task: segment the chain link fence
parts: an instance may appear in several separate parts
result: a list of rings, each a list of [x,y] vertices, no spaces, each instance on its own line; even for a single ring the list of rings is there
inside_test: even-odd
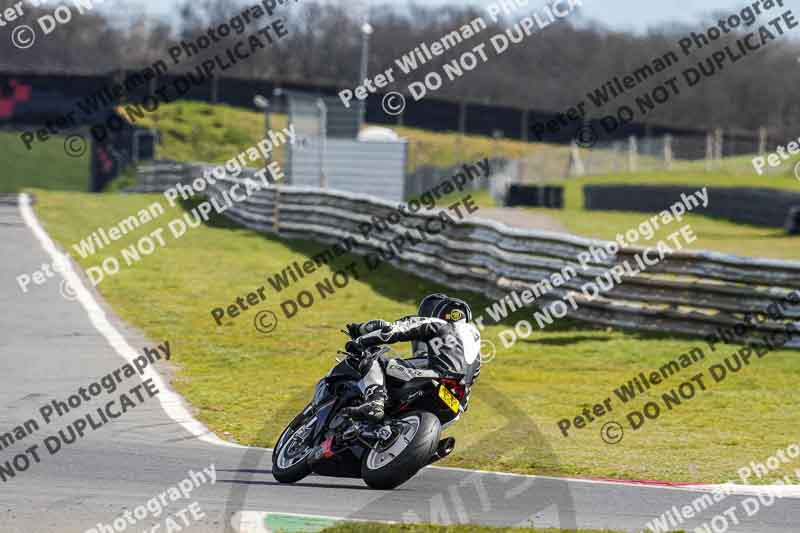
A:
[[[779,144],[776,139],[770,139],[763,129],[755,134],[727,134],[721,130],[716,130],[703,135],[684,136],[630,137],[626,140],[598,141],[590,137],[581,139],[569,146],[549,145],[544,149],[538,148],[516,161],[513,180],[523,182],[545,182],[577,176],[593,176],[642,172],[659,172],[682,171],[711,172],[722,171],[735,174],[749,174],[753,172],[752,157],[763,154],[775,144]]]

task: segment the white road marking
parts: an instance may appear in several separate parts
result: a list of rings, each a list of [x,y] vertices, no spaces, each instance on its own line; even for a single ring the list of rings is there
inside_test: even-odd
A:
[[[365,522],[387,524],[398,524],[398,522],[375,519],[368,520],[322,515],[272,511],[261,511],[243,510],[234,514],[231,518],[231,525],[237,533],[275,533],[267,527],[267,518],[272,515],[278,518],[291,517],[301,519],[309,519],[312,523],[316,520],[324,521]],[[316,529],[312,527],[309,529],[298,529],[295,531],[307,531]],[[326,527],[326,524],[320,524],[320,530]]]
[[[75,293],[76,301],[82,305],[95,329],[102,335],[118,355],[131,364],[139,354],[130,346],[123,336],[111,323],[73,268],[71,262],[67,262],[61,273]],[[207,427],[192,416],[180,396],[171,390],[152,366],[147,366],[141,380],[151,379],[160,391],[157,396],[166,415],[199,440],[214,445],[241,448],[247,447],[222,440],[210,431]],[[22,193],[19,197],[19,207],[23,219],[43,248],[54,262],[63,256],[39,222],[31,207],[30,196]]]

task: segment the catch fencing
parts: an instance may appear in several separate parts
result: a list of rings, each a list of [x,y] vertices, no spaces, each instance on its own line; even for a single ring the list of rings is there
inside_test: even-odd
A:
[[[580,321],[626,329],[702,337],[731,329],[749,319],[746,340],[760,341],[765,334],[785,332],[790,325],[800,329],[800,305],[787,307],[783,318],[757,321],[754,314],[764,314],[767,306],[800,288],[800,262],[747,258],[712,252],[676,252],[638,276],[623,276],[623,282],[593,301],[585,297],[580,288],[626,260],[635,265],[633,257],[643,249],[628,248],[611,257],[593,259],[584,270],[577,257],[591,247],[602,248],[607,242],[569,235],[512,228],[490,220],[471,218],[451,225],[438,234],[428,234],[420,244],[398,248],[399,239],[419,238],[418,228],[438,215],[437,209],[400,216],[398,224],[389,224],[385,232],[364,237],[359,224],[371,223],[373,217],[395,217],[398,204],[361,194],[306,187],[273,187],[258,192],[225,212],[226,216],[251,229],[292,239],[311,240],[328,245],[341,244],[344,238],[354,244],[352,251],[361,255],[380,254],[383,262],[454,289],[479,293],[497,300],[514,291],[541,288],[541,283],[571,266],[578,274],[535,300],[540,307],[572,295],[579,308],[570,308],[569,316]],[[158,163],[139,168],[140,183],[133,192],[160,192],[180,181],[187,183],[199,177],[208,166],[201,164]],[[208,190],[210,195],[220,197],[224,183],[220,181]],[[800,336],[795,335],[785,346],[800,350]],[[252,176],[250,170],[232,181]]]
[[[660,135],[632,136],[622,139],[596,139],[593,134],[583,130],[569,146],[550,145],[538,145],[516,161],[513,171],[512,181],[525,183],[544,182],[574,177],[645,172],[680,171],[698,173],[724,172],[735,175],[752,175],[753,170],[751,157],[756,154],[764,155],[770,147],[777,144],[777,138],[768,136],[766,129],[761,128],[757,134],[725,132],[719,129],[705,134]],[[774,175],[782,170],[768,168],[764,170]]]

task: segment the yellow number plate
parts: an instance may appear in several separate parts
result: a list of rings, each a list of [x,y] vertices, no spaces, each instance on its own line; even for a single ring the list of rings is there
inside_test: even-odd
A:
[[[444,385],[440,385],[439,390],[439,396],[443,401],[453,412],[457,413],[459,412],[460,402]]]

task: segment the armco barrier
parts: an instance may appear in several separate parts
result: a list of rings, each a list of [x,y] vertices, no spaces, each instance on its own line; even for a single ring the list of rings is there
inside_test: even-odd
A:
[[[384,251],[391,265],[453,288],[481,293],[491,298],[502,298],[511,291],[532,288],[571,265],[578,275],[536,300],[540,305],[560,299],[571,292],[579,307],[569,313],[572,318],[593,323],[628,329],[705,336],[743,322],[745,314],[762,313],[770,303],[800,288],[800,262],[747,258],[711,252],[678,252],[636,277],[626,277],[624,282],[591,302],[580,291],[581,286],[641,250],[632,248],[621,251],[616,257],[592,263],[586,270],[578,264],[577,255],[592,246],[601,247],[605,242],[568,235],[512,228],[490,220],[472,219],[459,222],[437,235],[429,235],[423,243],[399,251],[391,247],[392,240],[404,236],[437,215],[438,210],[424,211],[404,217],[377,237],[364,238],[358,225],[396,212],[397,205],[365,195],[302,187],[274,187],[259,192],[224,212],[233,220],[255,230],[295,239],[313,240],[325,244],[341,243],[344,238],[355,244],[352,252],[363,255]],[[140,182],[132,192],[160,192],[181,180],[185,182],[200,177],[205,166],[201,164],[159,163],[139,168]],[[800,329],[800,306],[793,306],[782,320],[752,321],[753,340],[765,333],[784,330],[790,322]],[[230,186],[221,181],[207,191],[211,195],[220,195],[220,187]],[[795,336],[786,346],[800,350],[800,336]],[[236,179],[252,176],[251,170]]]
[[[715,199],[702,212],[710,216],[717,217],[740,223],[771,227],[782,228],[787,226],[791,209],[800,206],[800,193],[764,188],[735,188],[709,187],[709,195]],[[663,210],[664,206],[679,200],[682,193],[689,195],[697,190],[697,186],[587,185],[584,189],[584,205],[587,210],[618,210],[654,213]]]

